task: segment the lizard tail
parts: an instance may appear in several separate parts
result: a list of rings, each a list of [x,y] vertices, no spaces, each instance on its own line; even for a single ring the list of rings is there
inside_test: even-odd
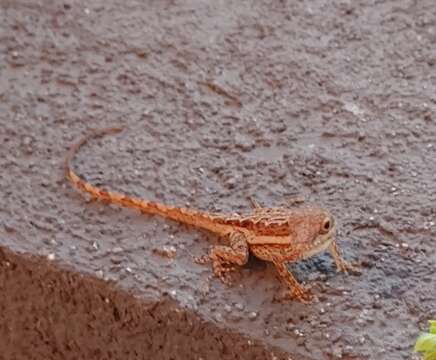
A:
[[[94,130],[89,133],[72,146],[67,154],[65,161],[65,177],[79,190],[90,194],[93,199],[115,204],[128,208],[136,209],[145,214],[154,214],[183,223],[196,226],[216,233],[220,232],[219,227],[212,217],[204,213],[195,210],[170,206],[156,202],[143,200],[143,199],[133,197],[120,193],[103,189],[89,183],[74,172],[71,166],[71,162],[76,154],[82,146],[92,139],[121,132],[124,129],[120,127],[115,127],[111,128]],[[222,228],[224,233],[226,228]]]

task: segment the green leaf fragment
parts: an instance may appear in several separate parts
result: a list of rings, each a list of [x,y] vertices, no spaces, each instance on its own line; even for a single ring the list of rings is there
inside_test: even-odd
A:
[[[423,353],[423,360],[436,360],[436,320],[429,320],[429,333],[425,333],[419,336],[416,342],[414,349],[415,352],[419,352]]]
[[[424,360],[436,360],[436,350],[434,351],[428,352],[424,354]]]
[[[429,323],[429,328],[430,326],[429,332],[432,334],[436,334],[436,320],[430,320]]]
[[[434,334],[425,333],[420,336],[416,342],[414,350],[419,352],[436,351],[436,335]]]

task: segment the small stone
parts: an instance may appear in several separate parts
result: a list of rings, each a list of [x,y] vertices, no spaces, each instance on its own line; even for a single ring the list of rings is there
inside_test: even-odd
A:
[[[230,313],[232,309],[230,305],[226,304],[224,307],[224,310],[228,313]]]
[[[123,252],[123,249],[120,247],[115,247],[112,249],[112,253],[119,253]]]
[[[216,313],[215,316],[215,320],[218,322],[223,322],[223,317],[221,313]]]
[[[97,277],[102,278],[104,277],[104,272],[101,270],[100,270],[96,271],[96,273]]]
[[[251,320],[255,320],[257,318],[258,314],[257,312],[251,312],[248,314],[248,318]]]
[[[55,260],[55,254],[54,253],[49,253],[51,254],[48,254],[47,258],[50,262],[51,261]]]
[[[32,138],[28,136],[25,136],[23,140],[23,143],[25,146],[29,146],[31,144],[32,140]]]
[[[234,305],[236,309],[240,311],[244,310],[244,305],[241,303],[237,303]]]
[[[302,331],[298,329],[294,329],[294,331],[293,331],[296,336],[303,337],[304,335],[304,333]]]

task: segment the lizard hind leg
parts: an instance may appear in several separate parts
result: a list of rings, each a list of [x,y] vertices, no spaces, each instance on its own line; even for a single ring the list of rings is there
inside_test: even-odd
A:
[[[231,285],[231,280],[230,273],[236,269],[235,265],[242,266],[247,263],[249,254],[249,249],[247,241],[247,236],[244,232],[236,231],[229,234],[229,246],[220,245],[212,247],[208,255],[196,259],[196,263],[201,263],[212,262],[213,270],[215,276],[219,277],[222,282],[228,285]]]

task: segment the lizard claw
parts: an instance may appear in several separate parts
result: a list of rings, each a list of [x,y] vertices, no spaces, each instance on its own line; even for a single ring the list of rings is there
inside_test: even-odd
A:
[[[198,264],[206,264],[212,262],[214,275],[220,279],[224,284],[228,285],[232,285],[232,277],[230,273],[236,271],[235,267],[229,264],[218,261],[211,258],[210,255],[204,255],[202,256],[194,257],[194,262]]]
[[[303,288],[297,288],[299,289],[295,289],[288,291],[287,291],[277,298],[275,296],[275,300],[281,301],[286,300],[292,300],[297,301],[304,304],[309,304],[318,298],[307,289]]]
[[[361,274],[361,272],[360,267],[356,264],[350,263],[345,261],[341,261],[337,263],[337,272],[342,272],[346,274],[350,274],[348,273],[355,274]]]
[[[232,266],[226,266],[220,263],[221,264],[214,264],[214,274],[225,284],[229,286],[231,286],[233,282],[233,280],[231,274],[233,272],[237,269],[236,268]]]
[[[203,265],[209,263],[211,260],[209,255],[205,255],[201,256],[194,256],[194,261],[195,263]]]
[[[305,287],[301,286],[299,287],[293,288],[290,293],[291,297],[305,304],[311,303],[316,297],[312,294],[310,288],[312,287]]]
[[[292,297],[301,302],[305,304],[309,304],[309,303],[313,302],[316,297],[312,294],[309,292],[305,292],[305,293],[297,295],[294,295],[293,293]]]

